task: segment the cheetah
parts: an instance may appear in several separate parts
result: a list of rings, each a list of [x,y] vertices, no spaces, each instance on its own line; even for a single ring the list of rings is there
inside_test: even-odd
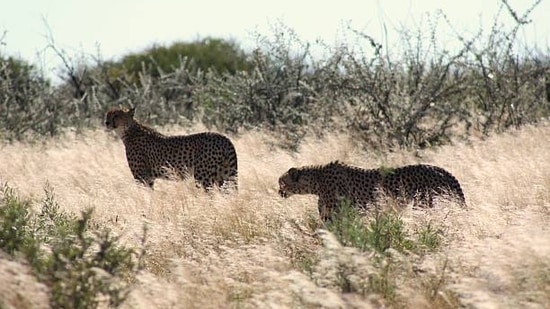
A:
[[[108,131],[115,131],[122,140],[125,147],[127,161],[134,179],[152,189],[156,178],[184,180],[192,175],[198,186],[202,186],[207,191],[216,186],[220,188],[228,188],[237,189],[237,181],[238,167],[236,151],[233,144],[229,138],[221,134],[206,132],[182,136],[166,136],[151,128],[134,120],[135,106],[130,109],[112,109],[105,114],[105,126]]]
[[[326,222],[330,220],[333,210],[338,207],[343,199],[347,199],[358,207],[366,207],[375,203],[380,193],[390,197],[394,197],[404,202],[412,201],[424,207],[433,207],[433,200],[435,196],[447,195],[454,198],[460,205],[465,205],[465,197],[458,180],[450,173],[440,167],[422,164],[405,166],[396,168],[365,169],[344,164],[338,161],[334,161],[322,166],[305,166],[297,168],[291,168],[279,178],[279,196],[286,198],[294,194],[313,194],[318,196],[318,209],[322,220]]]

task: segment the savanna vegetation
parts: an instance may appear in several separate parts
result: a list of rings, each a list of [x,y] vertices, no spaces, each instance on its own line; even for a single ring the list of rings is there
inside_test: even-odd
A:
[[[258,47],[246,52],[235,41],[211,38],[158,46],[111,61],[97,56],[78,62],[54,45],[49,46],[65,62],[61,82],[52,82],[25,60],[0,55],[0,308],[361,308],[486,308],[544,308],[550,301],[550,242],[550,168],[547,162],[550,107],[550,76],[548,52],[521,45],[519,34],[538,2],[527,12],[517,12],[504,0],[491,28],[467,37],[457,34],[460,48],[445,49],[438,40],[438,23],[448,24],[444,14],[436,15],[427,29],[402,29],[399,50],[380,44],[368,34],[348,28],[354,43],[335,47],[319,43],[327,55],[317,56],[313,47],[282,25],[272,36],[258,36]],[[296,196],[283,200],[277,194],[277,178],[291,166],[322,164],[335,159],[370,168],[417,163],[436,164],[452,172],[462,183],[468,205],[466,209],[443,200],[429,210],[414,210],[389,199],[365,213],[344,202],[329,225],[320,222],[313,196]],[[135,184],[128,169],[121,140],[101,130],[103,113],[113,106],[137,106],[137,118],[171,135],[210,130],[225,133],[233,139],[239,156],[239,194],[206,194],[189,182],[160,181],[154,191]],[[501,27],[500,18],[511,15],[517,23],[511,28]]]

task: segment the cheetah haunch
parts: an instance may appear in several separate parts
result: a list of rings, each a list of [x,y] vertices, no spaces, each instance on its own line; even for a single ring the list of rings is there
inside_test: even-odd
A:
[[[105,125],[108,130],[114,130],[124,143],[128,164],[134,178],[138,181],[153,188],[155,178],[174,179],[185,179],[192,175],[197,183],[207,190],[214,186],[221,187],[229,186],[237,190],[237,177],[238,171],[236,150],[230,139],[217,133],[200,133],[184,136],[166,136],[151,128],[137,122],[134,118],[135,108],[129,110],[113,109],[107,112],[105,116]]]
[[[294,194],[314,194],[319,197],[318,204],[319,213],[324,222],[330,220],[333,211],[345,198],[358,207],[367,207],[376,202],[380,193],[404,202],[419,202],[423,206],[432,207],[434,196],[447,195],[456,199],[460,204],[465,205],[465,198],[458,180],[449,172],[439,167],[428,165],[412,165],[396,168],[364,169],[348,165],[335,161],[326,165],[318,166],[307,166],[296,168],[291,168],[279,178],[279,193],[282,197],[286,198]]]

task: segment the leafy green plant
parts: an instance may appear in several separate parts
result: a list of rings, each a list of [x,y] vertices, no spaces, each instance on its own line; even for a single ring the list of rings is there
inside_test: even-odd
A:
[[[359,214],[357,210],[351,202],[347,200],[344,200],[336,211],[331,215],[331,219],[327,227],[329,231],[333,233],[342,244],[346,246],[352,246],[360,249],[363,251],[369,249],[369,231],[364,224],[363,219]]]
[[[35,256],[38,252],[39,242],[33,236],[29,227],[31,223],[30,212],[30,201],[26,200],[20,200],[15,191],[5,183],[2,188],[2,195],[0,198],[0,249],[11,255],[18,253],[22,253],[27,256]]]
[[[389,212],[375,212],[374,216],[371,220],[368,227],[368,241],[373,248],[379,252],[385,252],[387,249],[392,248],[400,252],[405,252],[414,248],[414,244],[405,230],[403,221],[397,214],[387,211]]]
[[[435,251],[441,246],[442,242],[442,230],[436,227],[432,222],[428,222],[426,225],[422,225],[415,233],[417,236],[417,247],[425,249],[429,251]]]
[[[326,227],[329,231],[333,233],[342,245],[353,247],[368,253],[368,265],[373,268],[362,274],[361,278],[357,278],[357,265],[348,265],[350,258],[339,260],[336,274],[339,288],[344,293],[358,293],[364,295],[373,293],[382,296],[387,302],[392,304],[397,302],[396,287],[396,276],[407,271],[400,268],[400,259],[410,254],[420,254],[420,256],[427,251],[434,251],[438,249],[442,242],[441,230],[434,227],[432,223],[425,225],[414,231],[408,230],[398,213],[391,211],[374,211],[363,217],[353,204],[348,201],[343,201],[338,209],[334,212]],[[430,289],[439,289],[443,283],[440,279],[438,287],[430,287]]]
[[[109,305],[116,307],[123,303],[129,291],[128,280],[137,269],[145,251],[136,253],[134,249],[120,245],[120,239],[105,228],[91,228],[92,210],[84,211],[80,217],[61,211],[57,203],[51,186],[45,185],[45,195],[40,212],[35,215],[30,210],[31,200],[21,200],[9,186],[4,185],[2,197],[0,201],[0,248],[12,255],[22,255],[29,263],[38,279],[49,286],[51,306],[55,308],[97,308],[102,299],[106,299]]]
[[[343,201],[337,211],[333,213],[332,219],[328,225],[328,230],[334,233],[343,245],[356,247],[364,251],[368,249],[383,253],[390,248],[394,249],[400,252],[405,252],[413,249],[415,245],[405,230],[403,222],[398,214],[391,212],[375,211],[374,214],[367,223],[353,204],[348,201]]]

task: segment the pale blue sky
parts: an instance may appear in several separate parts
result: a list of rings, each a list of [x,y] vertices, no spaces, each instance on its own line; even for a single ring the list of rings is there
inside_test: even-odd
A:
[[[208,36],[234,38],[244,45],[252,44],[250,31],[270,33],[270,25],[280,21],[292,28],[305,40],[314,40],[320,38],[329,43],[341,41],[343,25],[351,24],[356,29],[363,30],[379,39],[383,37],[383,24],[387,27],[390,40],[397,37],[392,31],[404,24],[413,29],[419,24],[427,24],[427,14],[433,14],[439,9],[444,11],[457,30],[464,34],[471,33],[481,27],[489,29],[500,2],[496,0],[416,0],[341,0],[337,1],[261,0],[203,0],[199,1],[179,0],[17,0],[3,5],[0,11],[0,32],[6,31],[3,44],[0,48],[1,53],[19,56],[29,61],[37,62],[51,69],[60,63],[51,52],[42,52],[47,45],[47,23],[55,39],[56,45],[73,56],[83,52],[93,54],[99,49],[101,55],[107,59],[140,50],[154,43],[168,43]],[[531,16],[533,23],[525,28],[520,36],[532,45],[536,44],[543,50],[547,50],[550,42],[550,20],[547,15],[550,10],[550,0],[543,0]],[[534,0],[509,0],[510,4],[520,12],[524,11]],[[454,36],[442,29],[441,41],[451,40]],[[503,13],[502,22],[512,21],[507,13]]]

